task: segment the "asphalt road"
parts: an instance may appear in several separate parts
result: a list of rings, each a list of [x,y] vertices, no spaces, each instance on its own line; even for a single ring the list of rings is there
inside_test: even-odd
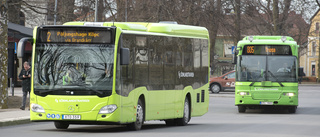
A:
[[[250,110],[243,114],[239,114],[237,111],[237,107],[234,106],[234,97],[233,92],[222,92],[219,94],[210,94],[210,104],[208,113],[201,117],[193,117],[187,126],[166,127],[164,122],[160,121],[147,121],[140,131],[129,131],[123,126],[85,125],[70,125],[69,130],[56,130],[52,122],[33,123],[13,126],[1,127],[0,130],[1,137],[11,137],[16,136],[33,137],[37,136],[48,137],[56,136],[61,137],[71,137],[69,136],[86,137],[111,136],[114,137],[136,136],[143,137],[197,137],[213,136],[232,137],[244,137],[242,136],[251,137],[315,137],[320,136],[320,90],[320,86],[310,85],[312,86],[299,86],[299,106],[296,114],[290,114],[286,111],[282,110]]]

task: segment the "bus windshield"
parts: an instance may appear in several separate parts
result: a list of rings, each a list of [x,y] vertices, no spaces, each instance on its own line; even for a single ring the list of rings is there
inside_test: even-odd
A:
[[[247,55],[243,55],[239,57],[239,62],[237,66],[239,71],[237,71],[237,81],[249,81],[256,82],[263,81],[284,82],[297,82],[298,76],[297,78],[296,71],[297,59],[293,56],[265,56],[261,55],[257,56]]]
[[[110,44],[63,44],[45,43],[43,44],[37,44],[35,52],[34,73],[34,90],[35,94],[42,95],[91,95],[106,96],[111,95],[112,87],[114,54],[114,45]]]

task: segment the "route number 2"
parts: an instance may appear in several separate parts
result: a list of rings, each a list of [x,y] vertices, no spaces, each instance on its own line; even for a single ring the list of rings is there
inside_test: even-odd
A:
[[[51,36],[51,32],[47,32],[47,42],[51,42],[50,38]]]

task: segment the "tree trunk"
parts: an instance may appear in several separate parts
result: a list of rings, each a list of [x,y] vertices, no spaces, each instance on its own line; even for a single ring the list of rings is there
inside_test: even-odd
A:
[[[240,0],[235,0],[236,4],[235,2],[235,13],[236,11],[235,26],[236,32],[235,36],[234,45],[237,45],[237,42],[240,40],[241,36],[241,29],[240,25],[241,15],[240,4]]]
[[[287,35],[287,30],[291,28],[286,29],[285,26],[287,25],[286,22],[286,21],[288,18],[291,4],[291,0],[285,0],[284,3],[285,8],[284,6],[284,8],[283,15],[280,21],[279,22],[279,33],[282,35]]]
[[[273,0],[273,13],[272,11],[273,15],[273,23],[274,35],[280,35],[279,26],[279,11],[278,2],[279,4],[278,0]]]
[[[222,17],[221,12],[221,6],[222,8],[221,0],[217,0],[217,2],[213,17],[214,17],[213,20],[213,26],[212,24],[213,28],[211,29],[210,38],[210,64],[211,70],[214,70],[215,66],[213,66],[217,63],[214,63],[214,57],[215,53],[214,53],[216,38],[218,34],[218,29],[220,25],[220,21]],[[212,5],[215,5],[214,2]],[[211,6],[213,7],[215,6]]]
[[[61,21],[62,24],[66,22],[73,21],[74,19],[74,13],[75,5],[74,7],[75,1],[76,0],[68,0],[66,1],[59,1],[57,2],[61,2],[62,6],[61,4],[62,10],[61,9],[60,13],[61,18],[62,16]]]
[[[8,0],[8,10],[7,15],[8,13],[8,18],[9,22],[17,24],[20,24],[20,18],[21,2],[23,0]]]
[[[117,15],[116,20],[120,22],[122,22],[127,21],[128,15],[127,16],[128,12],[129,11],[126,12],[127,9],[128,11],[128,4],[128,0],[116,0],[117,10]]]
[[[105,8],[104,5],[104,1],[102,0],[98,0],[98,9],[97,22],[101,22],[105,20],[105,14],[104,16],[105,11],[104,13]]]
[[[0,105],[1,109],[5,109],[8,108],[8,102],[7,104],[8,96],[8,77],[7,73],[8,59],[8,35],[7,14],[7,5],[6,0],[1,0],[0,16],[0,71],[1,69],[0,76]]]

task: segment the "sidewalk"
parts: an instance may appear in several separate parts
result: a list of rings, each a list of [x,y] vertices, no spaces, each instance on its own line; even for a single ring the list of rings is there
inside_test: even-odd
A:
[[[14,125],[28,123],[30,122],[30,113],[27,106],[25,110],[21,110],[20,108],[22,100],[22,91],[21,87],[15,87],[14,90],[14,96],[12,96],[12,93],[9,88],[8,91],[8,109],[0,109],[0,127]],[[27,102],[28,104],[28,101]]]

